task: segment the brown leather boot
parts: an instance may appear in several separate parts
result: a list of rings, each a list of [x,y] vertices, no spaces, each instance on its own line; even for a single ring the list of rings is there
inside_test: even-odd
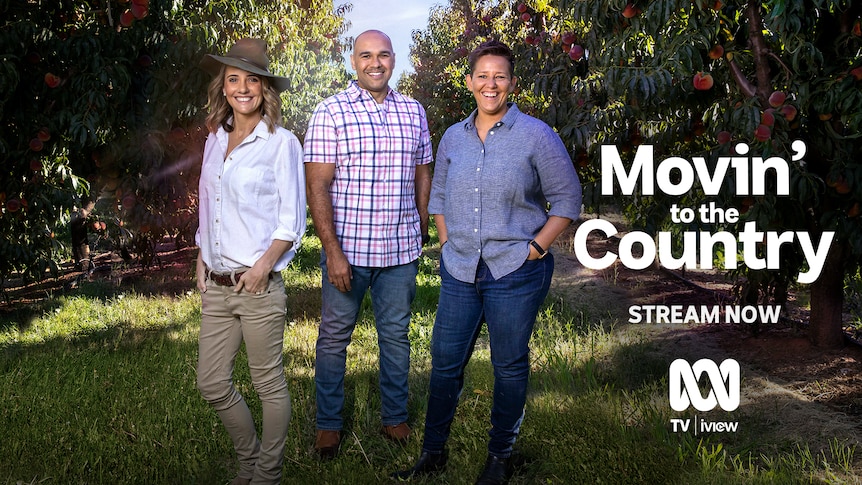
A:
[[[405,423],[401,423],[396,425],[384,425],[382,429],[383,435],[388,439],[399,443],[403,443],[407,441],[411,433],[410,427]]]
[[[321,460],[331,460],[337,455],[341,440],[341,431],[325,430],[317,429],[314,449],[318,454]]]

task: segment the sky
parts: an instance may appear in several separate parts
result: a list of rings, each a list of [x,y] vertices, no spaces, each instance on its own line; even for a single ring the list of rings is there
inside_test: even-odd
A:
[[[395,87],[403,71],[413,71],[409,56],[413,30],[423,30],[427,28],[429,12],[434,5],[447,5],[449,0],[361,0],[343,1],[335,0],[336,7],[346,3],[352,3],[353,8],[345,17],[350,23],[350,28],[345,35],[353,37],[369,29],[381,30],[391,38],[396,58],[395,68],[389,85]],[[345,64],[349,72],[356,72],[350,67],[349,51],[345,57]]]

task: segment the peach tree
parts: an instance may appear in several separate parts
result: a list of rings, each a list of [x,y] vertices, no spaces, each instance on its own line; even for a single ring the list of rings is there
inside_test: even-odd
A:
[[[25,2],[2,0],[0,6],[0,160],[0,283],[17,271],[29,279],[40,279],[58,272],[60,261],[68,255],[67,222],[80,197],[98,198],[96,210],[105,226],[103,234],[139,254],[145,262],[152,254],[155,242],[168,235],[181,244],[190,244],[196,227],[196,193],[201,153],[206,134],[203,125],[209,76],[197,66],[205,53],[224,52],[240,36],[264,37],[270,46],[271,69],[295,81],[283,98],[285,125],[302,137],[310,111],[318,100],[343,84],[347,74],[342,64],[343,15],[348,6],[334,8],[332,0],[177,2],[166,0],[83,0],[71,2]]]
[[[821,347],[843,345],[842,316],[844,281],[857,280],[862,249],[862,222],[859,217],[862,198],[862,54],[862,2],[856,0],[778,1],[710,0],[532,0],[500,2],[453,0],[448,10],[460,21],[449,21],[456,33],[445,52],[463,74],[463,62],[452,58],[459,48],[470,49],[486,37],[498,37],[514,46],[522,91],[518,100],[554,127],[569,147],[584,185],[585,201],[594,209],[610,196],[601,192],[601,146],[614,145],[624,163],[631,165],[641,146],[653,146],[655,159],[703,157],[714,170],[717,158],[737,155],[737,146],[746,145],[750,156],[779,157],[790,162],[789,195],[778,195],[773,184],[762,196],[736,192],[737,173],[729,172],[717,195],[697,186],[682,195],[632,193],[614,196],[635,228],[651,233],[723,230],[738,233],[745,222],[755,221],[760,231],[805,231],[815,239],[828,230],[836,233],[818,279],[811,284],[810,338]],[[740,302],[786,302],[789,287],[808,266],[798,242],[781,245],[779,268],[755,269],[742,264],[736,270]],[[742,213],[738,221],[675,223],[669,217],[671,207],[696,207],[710,203]],[[490,32],[470,36],[471,23],[494,10]],[[413,83],[421,89],[425,78],[441,79],[441,70],[418,66]],[[414,57],[423,58],[430,49],[422,35],[415,36]],[[806,149],[801,161],[792,142],[804,141]],[[419,90],[415,96],[431,105],[440,103]],[[428,36],[439,38],[443,35],[429,26]],[[441,125],[467,114],[460,112]]]

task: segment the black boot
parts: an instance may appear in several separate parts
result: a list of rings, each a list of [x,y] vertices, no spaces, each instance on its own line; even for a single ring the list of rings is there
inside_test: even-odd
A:
[[[489,454],[486,461],[485,466],[481,474],[476,481],[476,485],[503,485],[507,483],[512,474],[511,457],[502,458]]]
[[[424,476],[441,472],[447,463],[448,454],[445,449],[440,453],[431,453],[423,450],[415,465],[409,469],[395,472],[391,474],[391,478],[399,480],[407,480],[419,476]]]

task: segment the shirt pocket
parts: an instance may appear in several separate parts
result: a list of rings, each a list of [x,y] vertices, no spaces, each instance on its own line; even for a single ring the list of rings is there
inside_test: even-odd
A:
[[[231,182],[231,190],[239,204],[259,207],[275,198],[277,192],[274,181],[273,175],[262,170],[244,167],[237,167],[234,173]]]

